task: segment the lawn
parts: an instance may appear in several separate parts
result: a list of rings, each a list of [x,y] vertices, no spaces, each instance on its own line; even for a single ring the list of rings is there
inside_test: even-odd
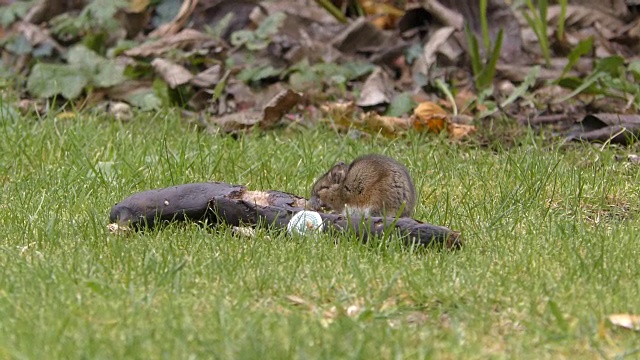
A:
[[[122,124],[86,115],[58,119],[2,118],[0,125],[0,238],[0,358],[173,359],[401,359],[501,359],[618,358],[639,356],[638,333],[613,326],[606,319],[611,313],[640,313],[640,211],[638,166],[614,159],[629,150],[580,144],[564,145],[528,134],[518,146],[507,149],[458,144],[433,136],[411,136],[401,139],[351,138],[323,129],[290,129],[238,137],[208,135],[190,128],[168,111]],[[177,184],[215,180],[306,195],[314,179],[339,159],[346,160],[367,152],[385,153],[407,164],[420,194],[415,218],[461,231],[466,243],[460,251],[408,249],[397,242],[362,244],[353,239],[291,237],[271,229],[259,229],[256,238],[237,237],[229,228],[204,229],[196,224],[176,224],[144,233],[117,236],[106,231],[110,206],[135,192]]]

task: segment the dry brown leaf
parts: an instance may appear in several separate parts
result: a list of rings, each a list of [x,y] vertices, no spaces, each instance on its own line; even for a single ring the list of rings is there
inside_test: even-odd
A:
[[[613,314],[608,316],[609,321],[614,325],[637,331],[640,331],[640,315],[624,314]]]
[[[29,43],[33,47],[40,45],[46,44],[51,46],[56,49],[59,53],[64,53],[65,51],[63,47],[56,41],[51,37],[48,29],[23,21],[19,21],[11,26],[11,33],[18,33],[22,35]]]
[[[385,71],[381,68],[377,67],[372,74],[371,73],[363,85],[363,87],[360,96],[356,103],[359,107],[368,107],[381,105],[391,103],[388,94],[392,89],[392,83]]]
[[[618,33],[626,24],[616,16],[609,14],[604,11],[606,9],[596,9],[592,6],[568,5],[566,9],[566,14],[564,19],[566,28],[575,28],[582,29],[599,24],[613,33]],[[552,5],[548,7],[547,20],[553,24],[557,24],[561,16],[561,5]]]
[[[222,68],[220,64],[216,64],[212,66],[194,76],[191,82],[194,85],[205,88],[213,87],[220,81]]]
[[[294,305],[309,306],[311,305],[304,299],[296,295],[288,295],[284,297]]]
[[[421,73],[427,76],[429,75],[429,70],[436,61],[439,50],[444,46],[454,33],[456,29],[453,27],[449,26],[437,29],[424,46],[423,51],[423,56],[419,59],[420,63],[417,65]]]
[[[182,5],[178,13],[171,22],[162,25],[149,34],[149,37],[160,37],[174,34],[181,30],[193,13],[199,0],[183,0]]]
[[[570,134],[566,139],[619,143],[625,144],[636,138],[640,133],[640,115],[631,115],[611,113],[600,113],[596,114],[588,114],[578,123]]]
[[[162,77],[165,82],[167,82],[172,89],[184,84],[188,83],[193,77],[190,71],[180,65],[176,64],[164,59],[160,58],[155,58],[151,63],[156,73]]]
[[[462,15],[458,12],[450,9],[438,1],[434,0],[424,1],[421,2],[425,10],[436,18],[437,21],[445,25],[454,27],[458,30],[462,30],[464,26],[465,20]]]
[[[125,51],[125,55],[133,57],[142,57],[159,56],[171,50],[178,49],[195,48],[200,47],[205,42],[213,40],[210,36],[193,29],[186,29],[177,34],[167,36],[155,41],[149,42]]]
[[[454,123],[448,123],[447,128],[450,138],[455,140],[459,140],[464,137],[466,137],[476,131],[475,126],[471,125],[460,124]]]
[[[413,127],[419,131],[428,131],[438,133],[445,129],[449,121],[449,116],[445,110],[435,103],[428,101],[419,104],[414,110],[412,118]]]
[[[212,118],[212,122],[220,127],[222,131],[227,133],[231,133],[252,128],[254,126],[259,123],[262,117],[260,113],[255,111],[244,111],[242,112],[234,113]]]
[[[60,14],[62,14],[69,11],[78,10],[85,6],[84,1],[80,0],[44,0],[42,1],[38,1],[35,5],[31,6],[29,10],[23,19],[26,22],[34,24],[40,24],[49,20]]]
[[[372,49],[383,46],[388,37],[383,31],[371,23],[364,17],[360,17],[354,21],[332,40],[332,45],[339,50],[347,54],[353,54],[364,48],[368,49]]]
[[[361,120],[361,125],[369,131],[389,136],[390,135],[396,136],[405,132],[411,127],[411,121],[408,119],[380,115],[374,112],[369,112],[362,115]]]
[[[268,102],[266,106],[263,109],[263,116],[260,125],[263,128],[267,128],[276,124],[282,117],[284,115],[302,100],[302,94],[289,89],[287,89],[280,92]]]
[[[356,108],[354,101],[348,101],[346,102],[342,102],[326,103],[320,106],[320,110],[322,111],[324,116],[329,118],[338,125],[345,126],[349,126],[353,121]]]

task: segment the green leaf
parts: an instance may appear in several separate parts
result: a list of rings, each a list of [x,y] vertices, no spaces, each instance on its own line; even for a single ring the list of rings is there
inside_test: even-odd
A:
[[[549,299],[548,303],[551,313],[554,317],[555,318],[558,325],[563,332],[567,332],[569,329],[569,325],[557,304],[553,301]]]
[[[38,63],[33,68],[27,81],[27,88],[30,93],[37,97],[44,98],[61,95],[68,99],[75,99],[80,95],[85,86],[90,82],[83,72],[76,68],[67,65]]]
[[[83,45],[76,45],[70,49],[67,55],[67,61],[71,66],[75,66],[81,69],[90,73],[96,72],[99,66],[102,65],[104,59],[96,53],[89,49]]]
[[[144,111],[157,110],[161,108],[162,104],[162,100],[157,96],[152,88],[144,88],[127,95],[125,100],[132,105],[138,107]]]
[[[123,66],[112,61],[106,61],[96,74],[93,74],[92,81],[95,86],[104,88],[114,86],[123,82],[127,79],[124,75],[124,66]]]
[[[388,116],[398,117],[408,113],[416,106],[416,102],[413,99],[409,93],[405,92],[397,95],[392,99],[390,104],[388,108],[384,114]]]
[[[236,15],[231,12],[225,15],[221,20],[217,22],[212,26],[205,25],[206,33],[209,34],[215,38],[221,39],[229,27],[232,21],[235,19]]]
[[[471,59],[472,69],[474,76],[478,76],[482,70],[482,63],[477,39],[476,37],[467,25],[465,27],[465,34],[467,39],[467,43],[469,47],[469,54]]]
[[[488,23],[487,18],[487,14],[488,0],[480,0],[480,18],[482,34],[483,41],[484,47],[488,53],[491,44],[491,40],[490,40]]]
[[[255,35],[260,38],[265,39],[269,38],[277,33],[280,27],[283,23],[286,17],[284,13],[280,12],[277,12],[264,19],[255,31]]]
[[[586,39],[579,42],[576,46],[570,53],[568,56],[568,62],[563,71],[561,78],[565,76],[578,62],[581,57],[587,54],[592,51],[593,45],[593,39],[594,38],[590,37]]]
[[[272,77],[278,76],[282,74],[282,70],[276,69],[269,65],[268,66],[256,67],[248,67],[244,69],[239,73],[238,72],[237,78],[242,81],[247,83],[252,82],[256,82]]]
[[[254,40],[254,34],[252,31],[246,30],[238,30],[240,31],[236,31],[231,34],[230,41],[231,45],[236,46],[240,46],[244,44]]]
[[[34,6],[37,0],[33,0],[29,1],[17,1],[5,6],[0,6],[0,26],[5,28],[9,27],[9,25],[25,15],[30,8]]]
[[[640,61],[632,61],[628,66],[628,70],[631,72],[634,77],[636,81],[640,81]]]
[[[348,81],[354,80],[362,77],[371,73],[375,69],[374,65],[370,63],[360,62],[349,62],[340,66],[340,67],[344,73],[343,74]]]
[[[435,79],[435,83],[436,87],[442,91],[445,95],[449,101],[453,108],[453,113],[454,115],[458,115],[458,109],[455,100],[455,98],[452,93],[448,85],[441,79]]]
[[[624,66],[624,58],[615,54],[614,56],[607,57],[599,60],[596,65],[595,72],[603,72],[615,77],[621,76],[621,71]]]
[[[254,81],[258,81],[273,77],[279,76],[282,72],[282,70],[276,69],[273,67],[269,65],[270,66],[265,66],[259,69],[254,75],[252,80]]]
[[[17,55],[25,55],[30,53],[34,50],[30,43],[24,35],[21,34],[8,41],[5,46],[5,49]]]
[[[212,102],[215,102],[222,94],[226,85],[231,72],[230,70],[226,70],[224,74],[217,84],[216,85],[213,91],[212,98]]]
[[[20,116],[19,112],[13,107],[9,105],[2,101],[0,101],[0,123],[5,123],[9,120],[13,122],[19,120]]]
[[[70,49],[68,55],[68,61],[70,65],[81,69],[91,81],[91,84],[97,87],[110,87],[121,83],[126,79],[124,75],[125,67],[113,61],[102,57],[86,47],[82,45],[77,45]]]
[[[321,86],[321,79],[317,76],[315,72],[309,70],[307,71],[299,71],[292,73],[289,77],[289,83],[292,89],[298,91],[305,91],[313,88],[317,88]]]
[[[601,89],[595,85],[597,81],[606,76],[606,73],[600,72],[595,72],[583,80],[575,78],[565,78],[560,81],[558,85],[565,87],[572,88],[572,85],[577,85],[573,91],[569,94],[561,98],[557,99],[554,103],[561,103],[582,92],[585,92],[595,94],[601,94],[603,93]],[[573,81],[573,84],[568,83]]]
[[[567,8],[568,0],[559,0],[560,5],[561,9],[560,15],[558,20],[557,33],[558,39],[562,39],[564,36],[564,32],[566,17]]]
[[[535,83],[539,75],[540,71],[540,66],[534,66],[529,72],[526,76],[523,82],[517,87],[514,90],[507,99],[503,101],[500,105],[503,108],[514,102],[517,99],[527,93],[527,92]]]
[[[503,31],[504,30],[500,29],[490,58],[488,63],[477,78],[476,83],[478,84],[478,88],[483,89],[489,87],[492,83],[495,75],[495,71],[500,55],[501,48],[503,39]]]
[[[254,51],[262,50],[267,48],[269,44],[269,40],[265,40],[255,39],[255,40],[247,42],[245,45],[247,49],[247,50]]]
[[[92,0],[84,7],[81,13],[80,17],[87,17],[91,19],[97,20],[98,25],[104,25],[110,23],[115,24],[114,20],[114,16],[118,10],[125,8],[129,5],[126,0]]]

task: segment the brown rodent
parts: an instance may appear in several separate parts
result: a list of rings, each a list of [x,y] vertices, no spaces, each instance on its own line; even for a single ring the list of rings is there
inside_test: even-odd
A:
[[[329,208],[335,212],[343,214],[374,216],[384,216],[395,217],[402,208],[401,217],[412,216],[416,202],[415,187],[406,167],[395,160],[386,156],[374,154],[357,157],[350,165],[340,162],[335,165],[315,182],[311,191],[310,205],[312,209],[319,210],[323,207]]]

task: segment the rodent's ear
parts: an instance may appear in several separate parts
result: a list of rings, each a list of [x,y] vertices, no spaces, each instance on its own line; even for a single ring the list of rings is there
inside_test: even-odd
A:
[[[330,170],[329,174],[329,178],[330,182],[335,183],[339,183],[343,181],[346,177],[346,173],[347,167],[345,166],[347,165],[342,162],[341,162],[337,164]]]

